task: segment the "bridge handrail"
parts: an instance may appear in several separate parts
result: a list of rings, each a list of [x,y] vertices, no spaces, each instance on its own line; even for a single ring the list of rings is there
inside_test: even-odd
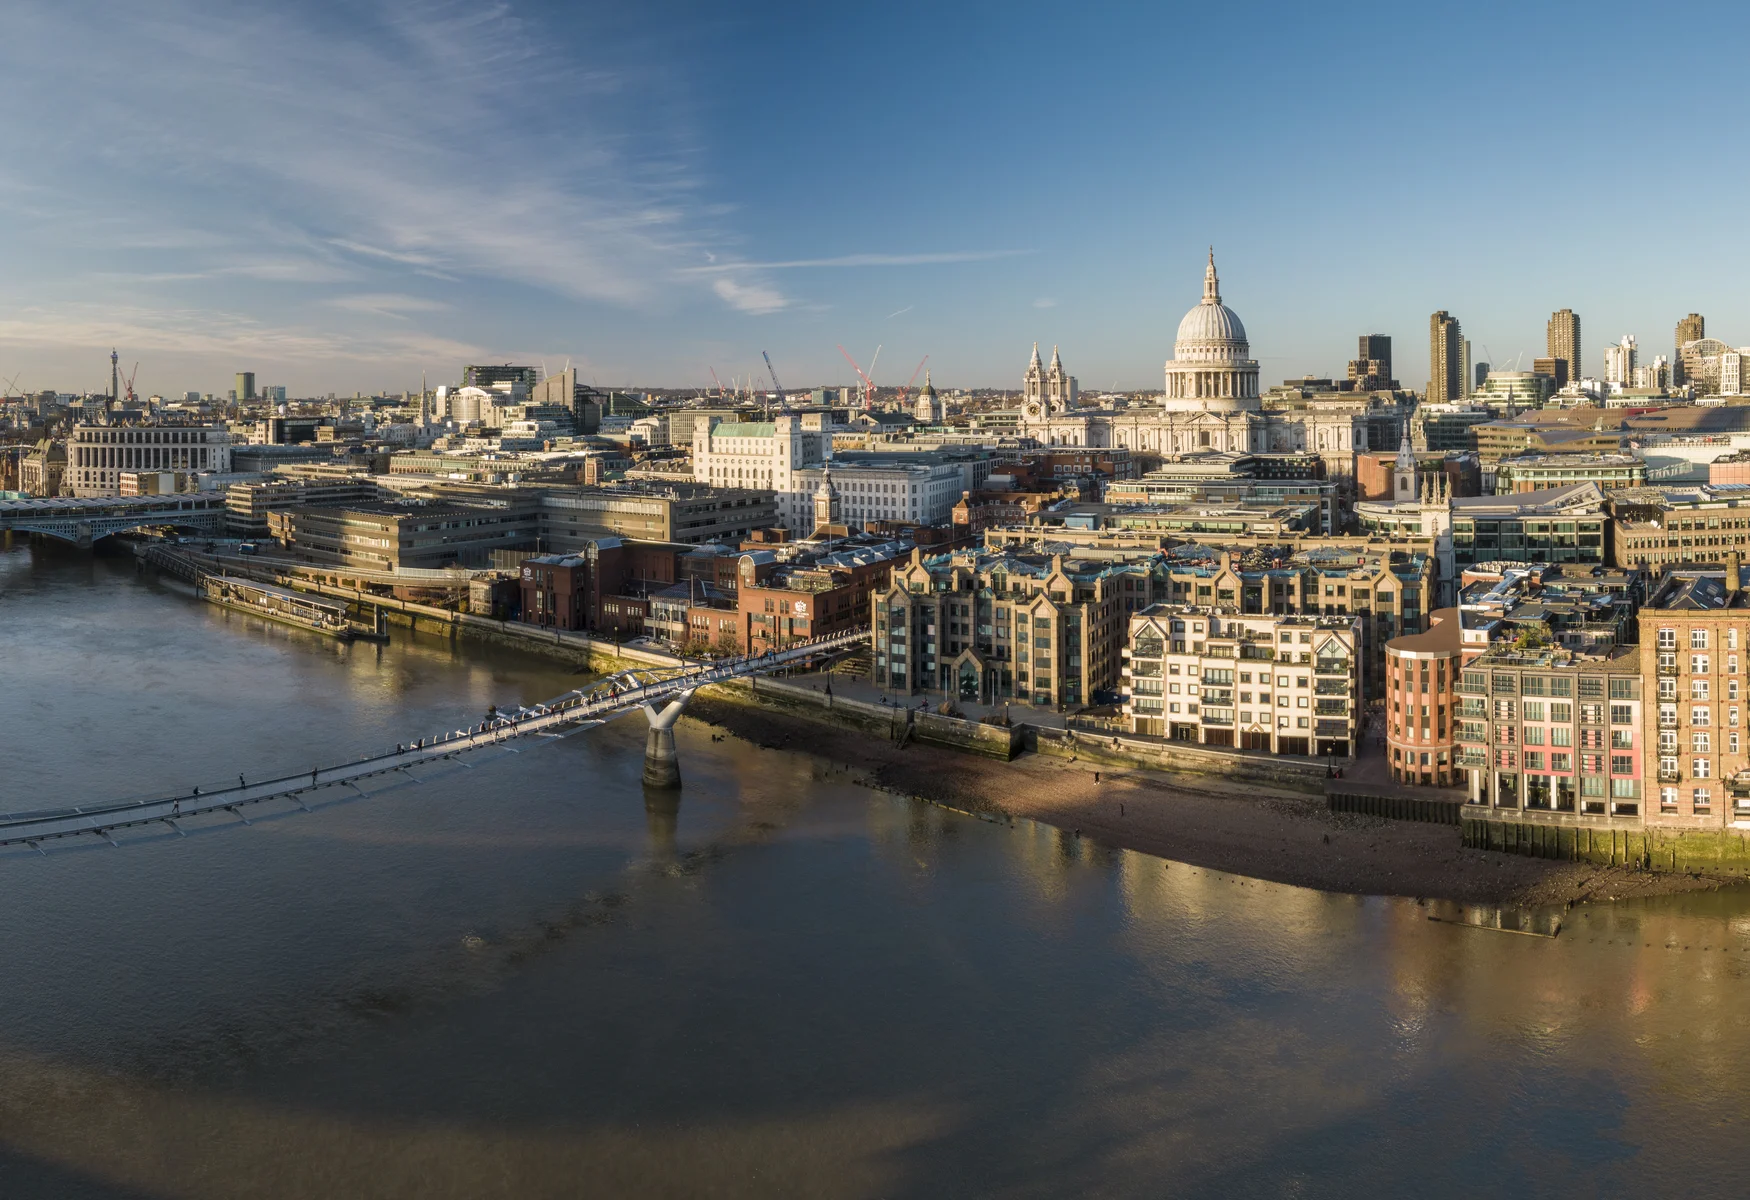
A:
[[[307,785],[304,771],[200,795],[159,797],[0,815],[0,845],[35,842],[30,833],[60,827],[58,832],[39,834],[46,838],[89,832],[106,834],[109,828],[226,810],[304,791],[306,787],[329,786],[447,758],[460,751],[478,748],[589,717],[610,718],[705,684],[757,674],[791,664],[825,648],[851,644],[868,636],[864,629],[821,635],[762,653],[712,662],[684,660],[685,669],[665,679],[646,682],[617,694],[575,691],[466,728],[426,737],[396,749],[312,769]]]

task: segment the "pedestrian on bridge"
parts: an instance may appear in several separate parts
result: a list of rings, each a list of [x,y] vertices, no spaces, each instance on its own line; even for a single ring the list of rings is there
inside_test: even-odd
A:
[[[239,789],[247,787],[244,776],[241,772],[239,778]]]

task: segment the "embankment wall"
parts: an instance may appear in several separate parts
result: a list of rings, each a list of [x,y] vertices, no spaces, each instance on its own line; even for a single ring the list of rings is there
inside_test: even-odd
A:
[[[1601,865],[1638,867],[1656,871],[1740,877],[1750,877],[1750,833],[1734,830],[1671,830],[1636,828],[1602,828],[1538,822],[1489,820],[1467,816],[1462,822],[1461,835],[1465,846],[1545,858],[1589,862]]]

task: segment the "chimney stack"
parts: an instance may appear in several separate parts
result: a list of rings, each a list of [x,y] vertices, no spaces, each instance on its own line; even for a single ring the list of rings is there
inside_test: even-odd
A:
[[[1735,593],[1740,590],[1741,585],[1740,562],[1740,555],[1738,551],[1732,550],[1726,556],[1725,588],[1728,593]]]

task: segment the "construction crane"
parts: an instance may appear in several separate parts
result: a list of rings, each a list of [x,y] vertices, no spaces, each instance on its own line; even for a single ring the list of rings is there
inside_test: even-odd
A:
[[[135,402],[134,380],[140,363],[136,362],[125,380],[125,400],[130,405]]]
[[[717,394],[720,399],[725,395],[725,389],[715,372],[714,367],[708,368],[712,377],[717,390]]]
[[[882,348],[879,344],[875,356],[871,361],[870,371],[866,373],[849,354],[841,344],[837,347],[856,372],[863,384],[864,409],[872,408],[874,403],[875,385],[872,377],[876,361]]]
[[[869,378],[841,344],[837,347],[862,381],[862,389],[864,400],[864,407],[868,408],[870,404],[870,382]]]
[[[762,350],[762,355],[776,391],[779,405],[781,410],[788,408],[784,390],[776,375],[775,370],[767,353]]]
[[[16,394],[17,383],[18,379],[22,377],[22,371],[6,381],[4,395],[8,397],[12,396]]]
[[[927,353],[920,362],[910,378],[899,393],[899,403],[903,407],[907,396],[918,374],[922,371],[929,357]]]

